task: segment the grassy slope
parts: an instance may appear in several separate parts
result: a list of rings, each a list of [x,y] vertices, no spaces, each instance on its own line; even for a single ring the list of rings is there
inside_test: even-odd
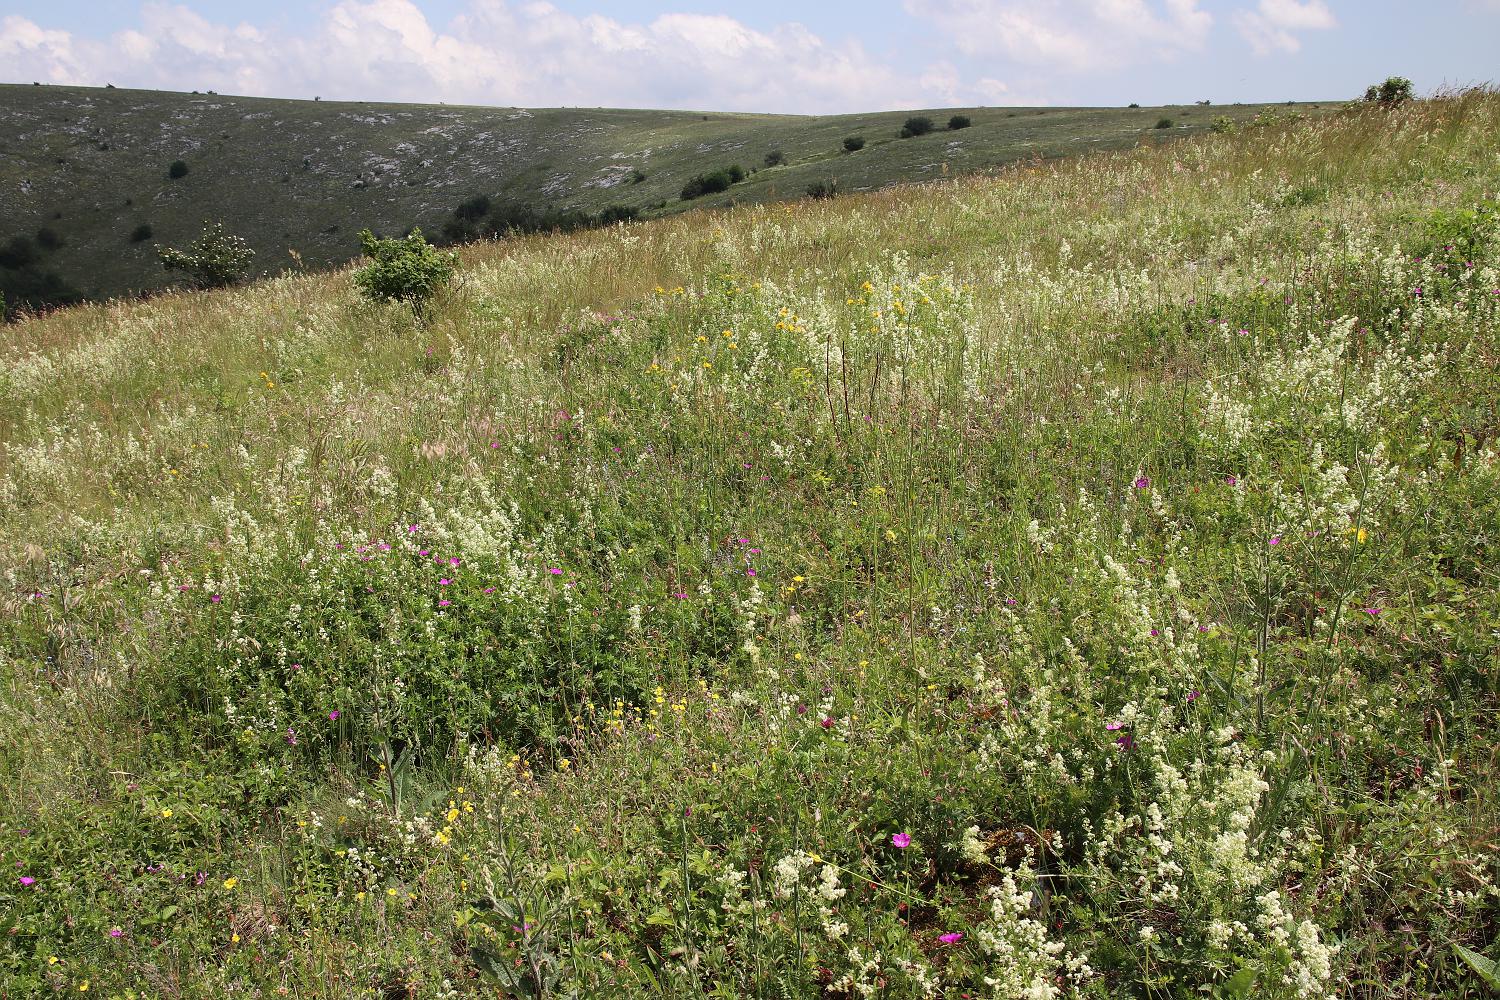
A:
[[[821,203],[769,206],[467,248],[463,281],[426,327],[356,300],[346,272],[278,279],[231,291],[70,310],[12,327],[0,381],[0,555],[11,587],[0,597],[0,868],[0,981],[8,995],[223,996],[236,986],[301,997],[582,996],[1043,996],[1474,997],[1481,988],[1450,943],[1492,950],[1496,932],[1497,480],[1500,284],[1494,216],[1454,214],[1494,198],[1500,170],[1500,100],[1481,94],[1413,106]]]
[[[521,109],[296,101],[122,90],[0,85],[0,242],[50,227],[65,241],[40,264],[89,297],[162,287],[168,280],[153,252],[156,245],[182,246],[198,233],[205,219],[217,219],[248,240],[269,273],[291,266],[289,248],[311,267],[343,262],[358,253],[357,231],[365,226],[393,234],[415,224],[436,235],[459,203],[477,194],[594,212],[613,203],[658,212],[678,212],[681,187],[692,175],[737,162],[749,171],[777,148],[789,158],[785,167],[763,170],[732,191],[694,204],[799,198],[811,183],[836,178],[847,191],[982,169],[1034,156],[1053,157],[1201,130],[1218,114],[1246,120],[1263,107],[1135,109],[974,109],[972,129],[906,140],[895,137],[908,112],[815,117],[589,109]],[[851,156],[840,147],[845,135],[867,137],[868,147]],[[168,166],[181,157],[191,168],[186,178],[168,180]],[[1165,113],[1181,126],[1167,134],[1152,128]],[[634,167],[648,175],[642,184],[620,183]],[[132,243],[131,232],[147,223],[153,237]],[[932,111],[940,126],[953,112]]]

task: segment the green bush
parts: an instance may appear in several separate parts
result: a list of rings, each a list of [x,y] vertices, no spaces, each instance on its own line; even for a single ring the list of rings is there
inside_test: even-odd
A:
[[[11,239],[0,251],[0,268],[15,270],[25,267],[36,262],[40,259],[40,255],[33,241],[25,236],[18,236]]]
[[[457,254],[433,247],[424,237],[420,229],[415,229],[405,237],[380,239],[367,229],[360,233],[363,251],[369,263],[354,273],[354,281],[363,296],[372,301],[405,303],[420,319],[426,316],[432,297],[452,279],[457,263]]]
[[[786,157],[783,151],[779,150],[774,150],[767,153],[763,161],[767,167],[775,167],[786,163]]]
[[[1210,128],[1214,133],[1223,134],[1232,134],[1238,131],[1237,124],[1228,116],[1222,115],[1215,118],[1211,124]]]
[[[187,175],[189,171],[188,165],[184,160],[179,159],[172,162],[168,171],[168,177],[171,179],[179,179]]]
[[[857,136],[849,136],[844,139],[842,144],[843,148],[846,152],[854,152],[862,149],[866,146],[866,141],[863,137]]]
[[[192,286],[201,289],[229,286],[241,279],[249,269],[255,254],[242,237],[225,233],[222,223],[206,224],[201,236],[185,251],[172,248],[160,248],[157,253],[167,271],[181,271],[186,274]]]
[[[640,210],[632,206],[615,204],[605,207],[597,216],[598,225],[610,225],[623,222],[631,221],[637,218]]]
[[[807,195],[812,198],[821,200],[834,198],[838,192],[838,182],[836,178],[831,178],[825,181],[818,181],[808,185],[806,189]]]
[[[1159,119],[1154,127],[1159,130],[1170,129],[1174,127],[1173,119],[1164,117]]]
[[[135,243],[143,242],[151,238],[154,233],[153,227],[147,223],[142,223],[134,228],[130,235],[130,242]]]
[[[959,130],[969,128],[972,124],[971,119],[965,115],[954,115],[949,120],[947,126],[949,130]]]
[[[906,119],[900,132],[901,137],[906,138],[928,134],[934,130],[934,125],[931,119],[925,116],[914,116]]]
[[[1412,100],[1414,96],[1412,81],[1404,77],[1390,76],[1383,83],[1370,85],[1364,95],[1364,101],[1378,104],[1384,107],[1392,107]]]
[[[737,165],[700,174],[690,179],[681,192],[681,200],[690,200],[710,194],[717,193],[727,190],[734,184],[744,180],[744,169]]]
[[[49,251],[55,250],[63,245],[63,239],[55,230],[49,227],[44,227],[36,233],[37,244],[44,250]]]

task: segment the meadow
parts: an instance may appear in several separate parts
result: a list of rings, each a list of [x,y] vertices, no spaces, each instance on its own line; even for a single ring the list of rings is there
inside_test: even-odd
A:
[[[1153,108],[990,108],[816,116],[587,108],[535,109],[274,99],[107,88],[0,85],[0,290],[13,307],[25,301],[33,307],[161,290],[173,281],[157,259],[157,247],[183,247],[209,222],[220,222],[256,250],[255,270],[267,274],[340,265],[360,254],[359,231],[366,227],[391,235],[419,226],[432,238],[462,241],[495,227],[517,211],[538,213],[547,230],[576,216],[631,213],[654,218],[697,206],[801,199],[816,184],[848,193],[978,171],[1016,161],[1157,142],[1205,131],[1218,116],[1244,123],[1265,112],[1322,115],[1337,104],[1196,106]],[[733,166],[747,174],[733,189],[686,201],[680,194],[694,176]],[[903,121],[916,114],[934,122],[929,134],[901,137]],[[960,130],[945,127],[956,111],[970,124]]]
[[[1492,991],[1499,924],[1496,712],[1500,705],[1500,219],[1500,96],[1478,90],[1386,109],[1378,106],[837,199],[758,205],[463,247],[459,278],[425,317],[361,300],[347,271],[277,277],[233,289],[70,308],[6,327],[0,401],[0,996],[401,998],[502,997],[924,998],[1479,998]]]

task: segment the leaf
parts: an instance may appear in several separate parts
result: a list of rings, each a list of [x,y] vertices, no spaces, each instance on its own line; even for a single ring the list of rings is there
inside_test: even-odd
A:
[[[1248,996],[1256,978],[1255,969],[1248,967],[1243,967],[1227,980],[1220,988],[1220,995],[1228,997],[1244,997]]]
[[[1500,963],[1493,959],[1488,958],[1455,942],[1453,946],[1457,953],[1486,984],[1492,992],[1500,992]]]

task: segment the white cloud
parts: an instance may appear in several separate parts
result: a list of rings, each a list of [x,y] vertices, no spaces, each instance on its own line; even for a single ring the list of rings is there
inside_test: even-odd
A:
[[[1114,69],[1202,48],[1212,23],[1212,15],[1199,8],[1199,0],[1028,0],[905,0],[905,10],[940,27],[963,54],[986,57],[999,56],[1076,73]]]
[[[666,107],[732,110],[823,112],[993,102],[1007,84],[991,78],[967,83],[949,66],[899,68],[877,60],[855,41],[830,41],[793,22],[759,31],[731,17],[671,12],[640,23],[566,12],[549,3],[471,0],[449,25],[434,25],[412,0],[339,0],[301,35],[210,21],[183,4],[147,3],[138,24],[107,39],[82,37],[14,16],[0,20],[0,60],[16,80],[207,90],[277,96],[541,106],[549,105]],[[1138,6],[1140,0],[1098,0],[1101,7]],[[1197,0],[1172,0],[1171,6],[1192,6]]]
[[[1336,26],[1336,19],[1324,0],[1259,0],[1257,8],[1236,10],[1231,16],[1232,22],[1257,55],[1267,55],[1277,52],[1296,53],[1302,44],[1294,31],[1327,30]]]

